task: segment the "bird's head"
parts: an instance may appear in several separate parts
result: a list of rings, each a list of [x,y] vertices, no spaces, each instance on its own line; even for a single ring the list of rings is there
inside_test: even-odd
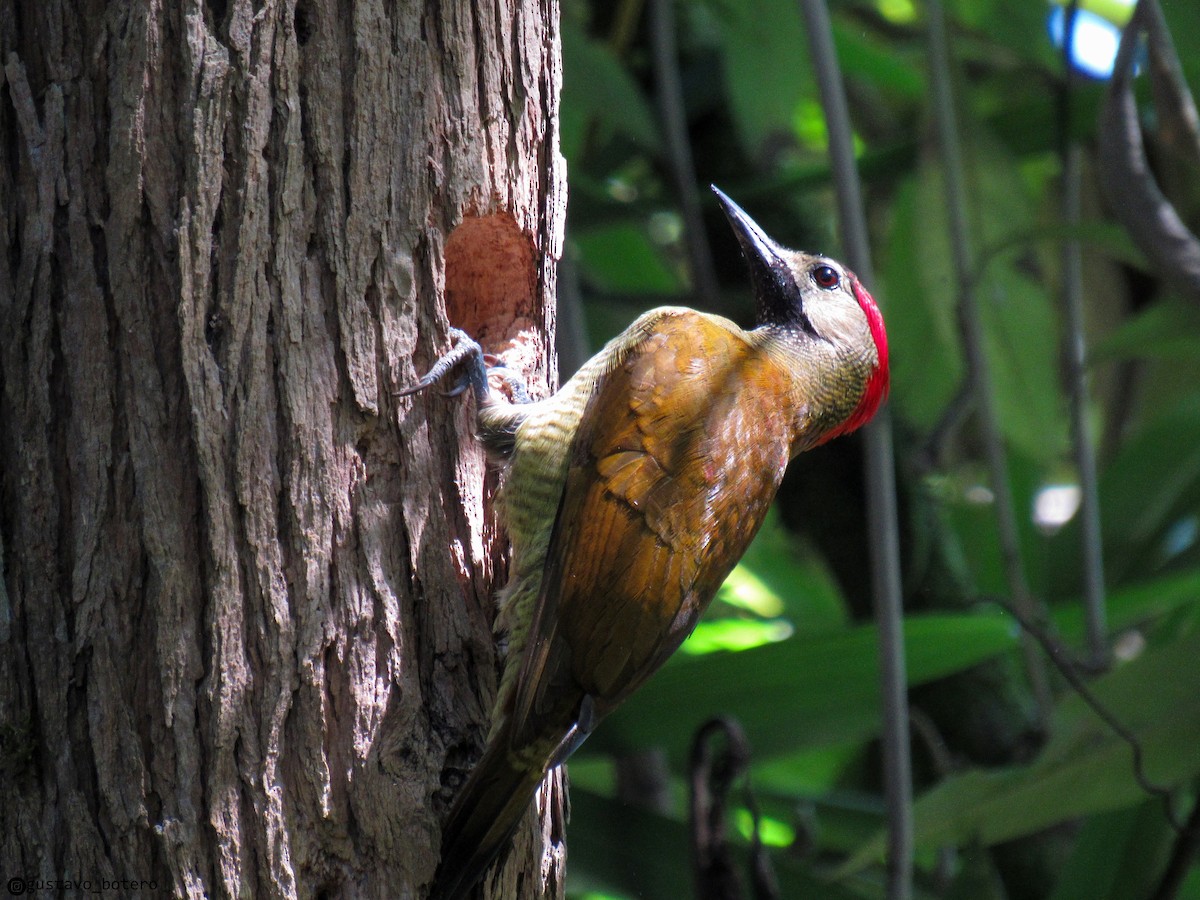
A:
[[[747,258],[756,302],[757,325],[786,335],[804,355],[832,356],[856,374],[858,400],[832,430],[822,436],[820,443],[854,430],[869,421],[886,398],[889,387],[888,348],[883,319],[875,302],[855,274],[831,258],[790,250],[774,242],[729,196],[712,186]]]

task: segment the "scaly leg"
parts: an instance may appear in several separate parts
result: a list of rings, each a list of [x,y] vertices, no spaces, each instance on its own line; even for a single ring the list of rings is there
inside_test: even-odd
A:
[[[443,379],[450,371],[465,363],[466,369],[464,376],[447,392],[447,396],[457,396],[470,386],[478,403],[482,405],[489,400],[488,370],[481,347],[462,330],[452,327],[448,333],[453,343],[452,349],[442,356],[417,383],[396,392],[396,396],[408,396],[429,388]]]
[[[489,365],[496,358],[484,354],[479,344],[461,329],[451,328],[448,333],[453,342],[452,349],[436,361],[429,371],[415,384],[397,391],[396,396],[409,396],[431,387],[443,379],[455,368],[465,365],[466,371],[444,395],[450,397],[460,396],[469,386],[480,406],[490,400],[489,376],[498,376],[508,389],[514,403],[525,404],[533,401],[524,380],[503,365]]]
[[[548,769],[562,764],[579,748],[590,735],[597,724],[597,720],[594,702],[591,694],[585,694],[581,703],[580,710],[576,721],[555,750],[547,766]]]

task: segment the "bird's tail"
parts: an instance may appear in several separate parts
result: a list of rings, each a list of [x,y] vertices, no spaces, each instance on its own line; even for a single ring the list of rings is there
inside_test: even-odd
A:
[[[506,726],[502,726],[501,733],[495,734],[457,797],[442,833],[441,860],[428,900],[463,900],[509,843],[532,799],[542,778],[542,769],[537,761],[522,766],[522,759],[512,752]]]

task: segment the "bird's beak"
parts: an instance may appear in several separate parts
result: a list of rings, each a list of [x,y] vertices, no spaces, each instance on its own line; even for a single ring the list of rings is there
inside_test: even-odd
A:
[[[711,188],[717,197],[741,246],[749,267],[751,279],[758,309],[759,324],[776,324],[794,318],[797,312],[802,312],[802,296],[791,267],[785,259],[789,252],[771,239],[745,211],[713,184]]]

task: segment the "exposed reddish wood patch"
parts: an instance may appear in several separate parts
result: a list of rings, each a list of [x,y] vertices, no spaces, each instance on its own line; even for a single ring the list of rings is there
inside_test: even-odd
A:
[[[523,231],[508,211],[468,217],[448,235],[445,247],[445,300],[449,321],[475,337],[489,353],[503,355],[508,365],[527,375],[540,369],[544,354],[541,323],[543,318],[538,305],[536,251],[534,238]]]

